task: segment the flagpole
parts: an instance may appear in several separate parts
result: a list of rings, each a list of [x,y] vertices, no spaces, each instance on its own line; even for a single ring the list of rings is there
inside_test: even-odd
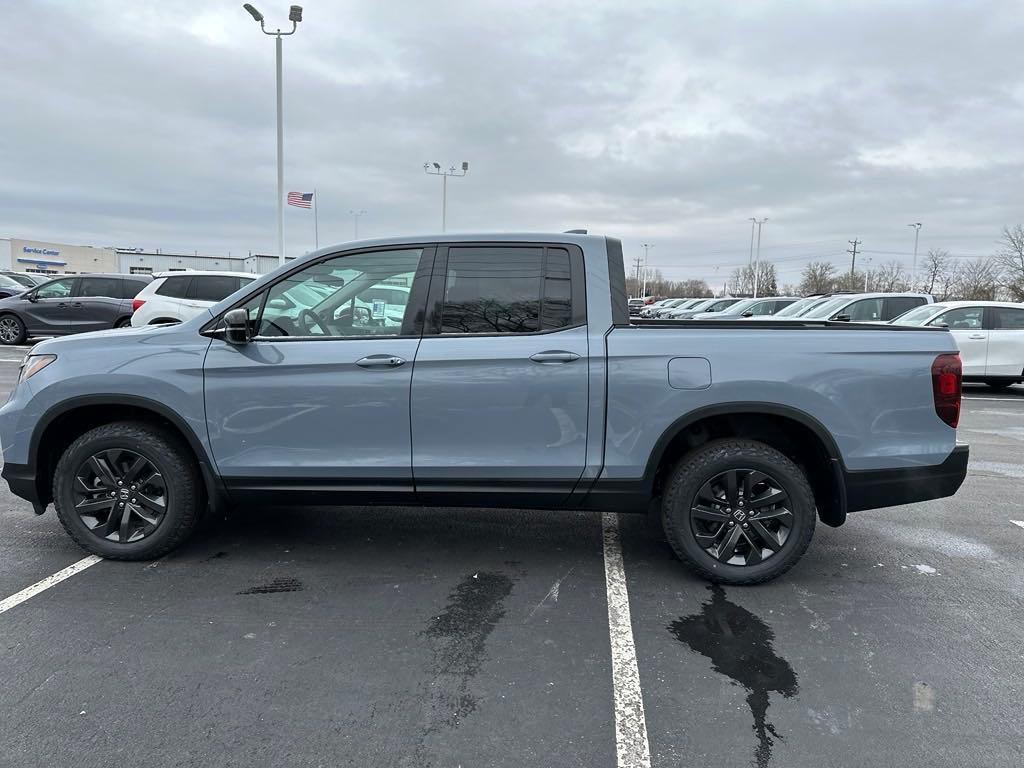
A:
[[[313,195],[314,224],[315,234],[315,249],[319,250],[318,239],[318,220],[317,201],[318,197],[316,188],[314,188]]]

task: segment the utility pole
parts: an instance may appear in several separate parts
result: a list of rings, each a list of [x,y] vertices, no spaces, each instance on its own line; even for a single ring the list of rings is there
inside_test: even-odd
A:
[[[758,294],[759,280],[759,266],[760,252],[761,232],[762,226],[768,219],[767,217],[761,219],[751,218],[752,226],[751,250],[753,256],[754,232],[754,228],[755,224],[757,235],[756,240],[757,244],[756,255],[753,260],[753,274],[752,278],[753,288],[753,298],[757,298]]]
[[[911,283],[911,287],[913,290],[916,283],[917,260],[919,235],[922,224],[919,222],[908,224],[908,226],[915,228],[915,240],[912,266]]]
[[[644,250],[643,285],[641,296],[642,297],[646,298],[647,292],[648,259],[648,249],[655,246],[645,243],[642,246]]]
[[[457,171],[454,165],[447,170],[442,170],[441,166],[436,162],[432,162],[433,170],[430,169],[431,163],[424,163],[424,171],[429,175],[437,175],[442,176],[443,180],[442,187],[442,232],[446,231],[447,189],[447,181],[448,177],[464,177],[468,172],[468,162],[463,161],[461,165],[461,172]]]
[[[359,239],[359,218],[368,212],[365,210],[350,210],[349,214],[353,216],[354,233],[353,237],[354,241]]]
[[[846,251],[852,255],[851,266],[851,278],[855,273],[855,266],[857,253],[857,249],[861,242],[858,238],[851,241],[847,241],[851,244],[852,248]]]
[[[643,258],[638,255],[634,260],[634,277],[636,284],[638,290],[641,282],[641,270],[642,266]]]
[[[283,32],[280,28],[272,32],[266,29],[264,16],[250,4],[246,3],[242,6],[261,27],[263,34],[276,37],[276,96],[277,160],[277,203],[278,249],[279,265],[285,264],[283,220],[284,190],[283,175],[283,99],[282,72],[282,37],[292,35],[296,32],[297,24],[302,21],[302,7],[295,5],[290,6],[289,21],[293,22],[291,31]]]

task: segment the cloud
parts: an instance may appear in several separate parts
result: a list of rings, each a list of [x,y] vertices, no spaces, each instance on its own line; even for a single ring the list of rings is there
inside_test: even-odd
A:
[[[791,282],[814,255],[843,260],[844,242],[856,236],[872,249],[909,254],[908,221],[922,221],[921,246],[988,254],[1002,226],[1022,220],[1020,127],[1024,122],[1024,24],[1016,3],[865,2],[850,6],[817,2],[710,4],[702,2],[351,2],[309,2],[297,35],[285,39],[286,188],[320,193],[320,239],[342,241],[352,234],[351,209],[367,209],[359,229],[364,236],[436,231],[440,224],[440,179],[423,174],[422,162],[470,163],[470,174],[449,184],[449,226],[460,230],[557,230],[581,226],[623,237],[628,257],[652,241],[651,262],[670,275],[720,279],[748,255],[750,216],[767,216],[762,252],[779,260],[781,278]],[[138,245],[205,252],[272,252],[276,244],[273,44],[235,2],[136,2],[34,0],[8,8],[4,19],[12,50],[0,75],[5,132],[0,149],[0,234],[96,244]],[[285,227],[291,253],[313,247],[309,212],[289,209]],[[271,27],[283,22],[284,7],[260,3]]]

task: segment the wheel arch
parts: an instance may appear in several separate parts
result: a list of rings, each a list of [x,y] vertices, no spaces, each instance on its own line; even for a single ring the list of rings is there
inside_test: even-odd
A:
[[[162,403],[141,396],[121,395],[87,395],[63,401],[46,411],[35,427],[29,444],[29,465],[35,468],[36,489],[44,506],[52,500],[52,481],[57,462],[64,451],[76,438],[93,427],[117,421],[144,421],[168,429],[185,443],[193,454],[201,474],[207,499],[214,509],[219,509],[226,501],[226,495],[203,443],[184,419]]]
[[[770,445],[788,456],[804,469],[814,493],[820,520],[827,525],[838,526],[845,521],[847,507],[842,456],[834,439],[825,426],[813,416],[793,407],[771,403],[733,402],[699,408],[679,418],[666,429],[656,442],[645,469],[643,483],[652,498],[659,496],[667,474],[679,459],[689,451],[711,440],[726,437],[748,438]]]

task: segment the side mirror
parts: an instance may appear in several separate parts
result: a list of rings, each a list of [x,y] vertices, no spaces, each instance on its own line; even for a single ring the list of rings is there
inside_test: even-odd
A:
[[[753,312],[748,310],[749,311],[744,311],[741,316],[744,317],[752,317],[754,313]]]
[[[851,316],[848,314],[839,314],[832,318],[834,321],[847,322],[851,322]]]
[[[247,309],[237,308],[224,313],[224,339],[229,343],[236,345],[243,345],[249,343],[249,321]]]
[[[37,298],[34,291],[29,291],[22,295],[22,298],[31,302],[36,302]]]

